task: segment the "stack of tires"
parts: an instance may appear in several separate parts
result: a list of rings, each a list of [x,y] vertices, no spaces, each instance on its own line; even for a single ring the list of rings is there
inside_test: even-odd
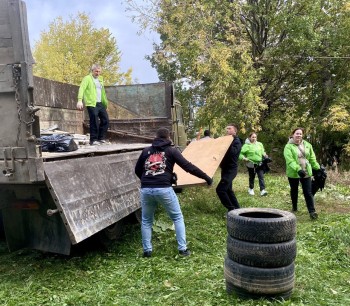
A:
[[[234,292],[239,298],[251,298],[256,299],[260,298],[277,299],[288,299],[293,291],[294,285],[294,262],[296,255],[296,219],[295,215],[289,212],[276,209],[260,208],[247,208],[230,211],[227,216],[227,254],[224,264],[224,273],[226,284],[226,289],[229,294]]]

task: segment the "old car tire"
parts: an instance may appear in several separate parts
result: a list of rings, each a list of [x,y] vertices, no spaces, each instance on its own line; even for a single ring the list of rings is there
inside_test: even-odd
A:
[[[275,243],[289,241],[295,237],[296,233],[296,218],[293,213],[277,209],[263,208],[244,208],[230,211],[227,215],[227,229],[228,233],[231,237],[245,241],[263,243]]]
[[[296,240],[294,239],[286,242],[278,243],[271,243],[267,244],[251,242],[248,242],[236,239],[228,235],[227,238],[227,256],[232,260],[236,262],[244,265],[257,267],[268,268],[282,267],[290,265],[295,260],[296,254]]]
[[[240,264],[226,257],[224,264],[224,272],[226,283],[226,288],[228,293],[235,292],[239,297],[246,298],[258,298],[262,297],[273,298],[280,298],[287,299],[290,295],[294,286],[294,263],[284,267],[274,268],[266,268],[252,267]]]
[[[229,294],[235,293],[239,298],[244,299],[259,299],[263,298],[277,300],[285,300],[289,299],[291,295],[293,290],[291,289],[285,292],[282,292],[278,294],[268,295],[270,294],[256,294],[248,291],[239,287],[235,286],[230,283],[226,281],[226,292]]]

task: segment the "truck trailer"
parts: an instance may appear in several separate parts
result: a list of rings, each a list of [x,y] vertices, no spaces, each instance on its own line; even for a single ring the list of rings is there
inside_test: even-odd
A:
[[[20,0],[0,0],[0,183],[0,232],[3,232],[8,248],[12,251],[23,248],[28,248],[69,255],[72,246],[98,233],[105,232],[110,239],[117,237],[120,222],[126,217],[140,210],[139,192],[139,182],[134,173],[134,166],[142,149],[149,145],[157,129],[162,125],[171,129],[175,145],[183,147],[187,141],[183,123],[181,106],[175,99],[172,83],[161,83],[114,86],[106,88],[110,105],[109,109],[111,122],[108,134],[112,144],[99,146],[81,145],[77,150],[69,152],[43,152],[40,140],[41,132],[55,125],[61,130],[72,134],[88,132],[87,114],[76,109],[78,86],[61,83],[33,76],[32,70],[34,63],[30,48],[27,25],[25,3]]]

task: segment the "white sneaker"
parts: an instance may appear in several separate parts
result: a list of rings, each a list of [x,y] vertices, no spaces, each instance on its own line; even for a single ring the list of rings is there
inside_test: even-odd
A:
[[[94,145],[100,145],[100,142],[98,141],[93,141],[90,145],[96,146]]]
[[[262,195],[260,196],[266,196],[268,194],[266,190],[262,190],[260,194]]]
[[[255,192],[254,194],[254,189],[248,189],[248,191],[249,195],[254,196]]]
[[[99,143],[102,145],[106,144],[105,145],[111,144],[109,141],[105,140],[99,140]]]

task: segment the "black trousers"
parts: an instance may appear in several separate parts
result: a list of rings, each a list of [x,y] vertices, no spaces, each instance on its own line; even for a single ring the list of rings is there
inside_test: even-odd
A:
[[[247,167],[249,175],[249,187],[250,189],[254,189],[254,182],[256,174],[258,176],[260,191],[261,191],[265,189],[264,176],[264,172],[260,167],[252,168]]]
[[[103,103],[98,103],[97,102],[96,107],[92,107],[88,106],[87,108],[89,116],[90,130],[90,143],[94,142],[92,141],[103,140],[105,137],[108,129],[109,123],[109,118],[106,109],[102,104]]]
[[[298,198],[298,192],[299,182],[301,183],[304,196],[307,208],[309,213],[315,212],[314,202],[314,198],[312,192],[311,177],[303,178],[289,178],[288,176],[288,179],[290,187],[290,192],[293,208],[293,210],[297,210]]]
[[[221,179],[216,189],[216,192],[222,204],[226,207],[228,211],[230,211],[234,209],[240,208],[238,201],[232,188],[232,183],[237,174],[237,169],[222,169],[221,175]]]

